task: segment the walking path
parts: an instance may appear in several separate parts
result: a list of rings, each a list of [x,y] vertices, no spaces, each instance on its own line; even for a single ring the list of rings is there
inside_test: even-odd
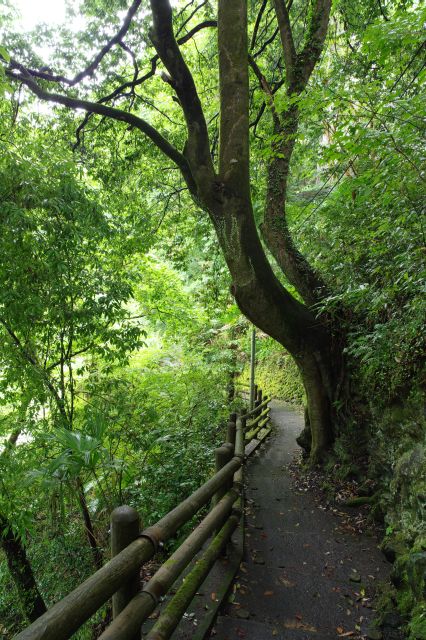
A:
[[[275,638],[279,640],[327,640],[339,638],[364,638],[370,626],[369,637],[374,638],[376,633],[370,629],[374,613],[371,607],[371,599],[379,582],[387,579],[390,566],[378,549],[375,540],[371,537],[355,535],[340,528],[339,518],[329,511],[321,510],[309,493],[302,492],[292,486],[289,465],[297,448],[295,438],[302,428],[303,416],[282,403],[271,402],[271,419],[275,426],[271,436],[262,448],[260,455],[255,455],[247,464],[245,560],[234,582],[234,592],[225,610],[218,619],[211,636],[215,640],[233,640],[237,638],[260,640]]]

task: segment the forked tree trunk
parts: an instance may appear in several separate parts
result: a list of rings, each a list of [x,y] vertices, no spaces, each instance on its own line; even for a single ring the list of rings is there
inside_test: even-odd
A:
[[[298,107],[289,108],[283,115],[274,106],[273,93],[252,57],[250,63],[266,95],[266,100],[271,113],[278,142],[270,162],[263,234],[271,251],[288,280],[294,284],[305,303],[301,303],[284,288],[275,274],[259,239],[254,219],[250,191],[249,114],[249,90],[247,24],[247,0],[219,0],[217,25],[219,50],[220,118],[219,169],[217,173],[212,157],[207,123],[193,77],[174,36],[171,0],[150,0],[153,22],[150,37],[160,59],[167,71],[167,82],[175,93],[185,119],[187,138],[183,153],[174,147],[161,133],[135,114],[106,105],[46,91],[24,67],[12,60],[10,77],[25,84],[42,99],[125,122],[143,133],[178,167],[195,202],[209,213],[232,278],[235,299],[242,312],[257,326],[284,346],[294,358],[300,370],[307,394],[310,426],[312,434],[311,460],[320,460],[333,437],[333,404],[336,394],[336,373],[333,366],[332,339],[327,324],[319,319],[312,308],[325,294],[324,282],[297,249],[292,239],[285,216],[285,205],[288,173],[298,125]],[[287,97],[294,98],[303,92],[321,55],[327,31],[332,0],[311,0],[308,12],[305,43],[301,51],[297,52],[286,0],[273,0],[281,41],[286,73]]]
[[[255,324],[285,347],[294,358],[301,373],[307,396],[311,441],[307,444],[312,462],[320,462],[333,439],[332,408],[335,392],[335,374],[333,370],[332,341],[328,329],[307,306],[297,301],[281,284],[275,275],[260,242],[254,220],[250,193],[248,105],[249,86],[247,60],[247,8],[245,0],[235,0],[231,3],[221,0],[219,4],[218,23],[221,114],[219,180],[213,184],[209,195],[203,189],[203,203],[210,213],[226,261],[233,279],[233,293],[242,312]],[[287,229],[284,213],[284,205],[289,163],[294,141],[283,135],[283,145],[287,147],[284,164],[281,160],[281,152],[273,162],[277,171],[275,184],[268,184],[275,192],[275,198],[268,197],[265,218],[269,229],[276,234],[277,247],[283,249],[282,255],[294,265],[291,279],[307,292],[308,304],[315,300],[322,283],[304,259],[299,261],[282,228],[271,229],[271,222]],[[287,128],[297,128],[297,113]],[[318,12],[323,0],[318,0]],[[285,270],[285,266],[281,261],[280,266]]]

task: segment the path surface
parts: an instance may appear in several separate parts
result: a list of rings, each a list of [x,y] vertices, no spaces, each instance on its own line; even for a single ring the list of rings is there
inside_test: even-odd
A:
[[[302,416],[281,403],[273,402],[271,406],[271,417],[275,427],[271,436],[261,450],[247,464],[245,560],[234,584],[234,599],[218,619],[211,636],[215,640],[232,640],[239,638],[250,640],[262,640],[271,638],[290,640],[328,640],[340,637],[355,639],[364,637],[374,615],[369,599],[373,594],[378,582],[387,578],[390,566],[378,549],[375,540],[366,536],[356,536],[341,529],[339,518],[330,512],[321,510],[309,494],[297,490],[292,485],[288,467],[297,448],[295,438],[302,428]]]

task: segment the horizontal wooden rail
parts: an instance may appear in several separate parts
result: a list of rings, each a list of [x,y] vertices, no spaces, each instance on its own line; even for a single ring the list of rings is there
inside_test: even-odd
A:
[[[215,532],[219,532],[189,574],[148,637],[153,640],[169,638],[199,586],[205,578],[238,524],[240,513],[233,510],[233,505],[240,495],[243,487],[243,465],[246,434],[246,429],[252,438],[269,420],[269,398],[262,399],[262,392],[258,389],[256,407],[239,418],[233,413],[227,428],[227,442],[216,450],[216,473],[190,496],[151,527],[146,529],[103,567],[52,607],[32,624],[16,636],[14,640],[67,640],[112,596],[123,591],[124,603],[115,610],[113,623],[100,635],[100,640],[132,640],[139,636],[141,625],[157,606],[159,599],[167,593],[171,586],[194,558],[208,538]],[[213,506],[208,514],[165,563],[160,568],[146,586],[132,597],[138,587],[133,592],[124,589],[138,574],[140,567],[154,555],[160,545],[168,540],[204,506],[213,498]],[[137,529],[127,541],[137,535]]]
[[[167,640],[176,628],[200,586],[208,575],[215,562],[231,537],[239,522],[240,514],[233,514],[224,525],[218,534],[210,544],[206,551],[187,576],[184,583],[180,587],[165,609],[152,629],[146,637],[146,640]]]
[[[173,633],[197,591],[208,575],[211,569],[232,535],[241,517],[241,511],[243,480],[243,468],[242,466],[234,473],[234,490],[239,492],[238,511],[233,510],[230,516],[202,556],[196,563],[162,613],[157,622],[145,638],[149,640],[167,640]],[[235,441],[235,453],[239,456],[244,456],[244,444],[243,421],[237,417]],[[127,640],[122,637],[116,640]]]
[[[248,423],[246,423],[246,431],[250,430],[263,418],[270,413],[270,408],[267,406],[257,417]]]
[[[255,438],[259,431],[266,426],[269,421],[269,416],[267,416],[260,422],[259,422],[257,426],[252,430],[247,433],[247,438],[246,438],[248,442]]]
[[[124,583],[132,577],[142,564],[153,557],[160,542],[166,541],[184,524],[204,506],[221,487],[229,481],[242,464],[242,455],[232,458],[222,469],[191,495],[152,527],[142,532],[141,536],[75,589],[52,607],[32,624],[16,636],[15,640],[66,640],[104,604],[120,587]]]
[[[160,597],[164,596],[182,572],[195,556],[220,523],[230,515],[234,503],[238,497],[237,491],[231,490],[220,501],[186,539],[183,543],[158,570],[148,583],[127,605],[102,634],[98,640],[128,640],[134,638],[140,629],[141,625],[154,610],[159,602]]]
[[[267,396],[262,401],[259,405],[255,407],[251,410],[242,415],[241,418],[246,419],[253,415],[270,402],[271,398]]]

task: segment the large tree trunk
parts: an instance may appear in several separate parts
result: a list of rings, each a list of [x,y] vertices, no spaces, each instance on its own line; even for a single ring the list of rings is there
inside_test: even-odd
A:
[[[209,213],[232,278],[235,298],[242,312],[256,325],[284,346],[295,359],[302,375],[308,399],[308,410],[312,435],[311,458],[319,461],[333,438],[333,402],[337,394],[332,352],[332,337],[326,322],[321,321],[312,309],[325,295],[324,283],[294,244],[285,215],[285,204],[288,174],[299,118],[296,105],[283,114],[274,105],[274,95],[252,56],[250,63],[266,95],[266,100],[273,119],[277,142],[269,168],[263,234],[271,251],[288,280],[293,283],[305,304],[301,303],[282,286],[265,254],[255,226],[250,193],[249,114],[249,88],[247,26],[247,0],[218,0],[218,28],[220,99],[220,126],[219,169],[217,173],[212,157],[207,123],[193,77],[174,36],[171,0],[150,0],[153,22],[150,37],[167,72],[165,77],[183,111],[188,137],[182,153],[174,147],[161,133],[135,114],[103,104],[47,91],[37,83],[36,78],[46,78],[46,74],[32,73],[12,59],[10,77],[25,84],[42,99],[128,123],[143,133],[178,167],[195,202]],[[310,1],[303,47],[297,51],[289,15],[290,5],[283,0],[273,0],[281,41],[286,73],[285,86],[292,105],[306,88],[311,75],[321,55],[328,27],[331,0],[314,0]]]
[[[210,213],[226,261],[233,279],[233,293],[242,312],[256,325],[284,346],[294,358],[301,372],[307,395],[311,434],[310,455],[315,462],[321,459],[333,438],[331,414],[334,375],[332,366],[331,339],[327,328],[307,306],[297,301],[281,284],[275,275],[262,247],[254,221],[250,191],[248,118],[249,89],[247,59],[247,9],[245,0],[239,0],[229,3],[222,0],[219,4],[218,21],[221,113],[219,179],[212,183],[210,192],[203,191],[203,203]],[[280,174],[278,184],[280,190],[279,197],[274,199],[276,219],[281,213],[281,224],[288,169],[289,156],[283,166],[279,163]],[[314,277],[315,289],[322,284],[306,263],[301,274],[294,276],[308,288]]]
[[[332,404],[334,399],[335,387],[332,377],[334,372],[330,359],[320,352],[313,352],[308,351],[300,357],[296,359],[305,389],[307,401],[304,430],[297,440],[299,444],[310,456],[311,462],[315,464],[321,462],[325,453],[332,442],[334,437]]]
[[[305,434],[304,447],[310,454],[311,461],[316,463],[321,461],[334,436],[332,405],[337,393],[336,388],[337,371],[335,370],[331,339],[326,326],[311,313],[309,309],[290,296],[277,279],[266,259],[251,215],[243,215],[237,203],[224,197],[223,207],[215,209],[212,215],[224,255],[233,276],[232,290],[239,308],[253,323],[279,342],[294,358],[301,374],[306,393],[310,427]],[[245,209],[251,205],[247,202],[241,206]]]
[[[269,169],[267,201],[265,211],[265,236],[280,267],[298,290],[305,302],[301,303],[282,286],[265,254],[256,229],[251,202],[249,136],[249,86],[246,0],[218,0],[218,43],[219,47],[220,117],[219,172],[215,171],[211,158],[206,122],[192,77],[173,36],[171,7],[168,0],[151,0],[154,22],[151,38],[171,78],[170,82],[182,106],[188,127],[188,139],[184,153],[192,178],[186,183],[196,202],[209,213],[232,278],[232,290],[239,308],[253,323],[284,346],[294,358],[301,372],[307,395],[311,434],[310,453],[312,461],[320,460],[333,439],[332,406],[335,394],[331,336],[327,327],[309,307],[324,296],[325,288],[322,281],[295,247],[288,229],[284,208],[289,166],[298,124],[298,108],[292,108],[282,118],[270,103],[276,131],[282,135]],[[287,73],[288,95],[302,92],[321,53],[327,29],[331,0],[314,0],[307,42],[299,55],[295,49],[288,14],[284,0],[274,0],[279,24]]]
[[[43,599],[38,589],[33,572],[20,536],[13,532],[10,524],[4,516],[0,515],[0,538],[1,546],[5,554],[10,572],[16,587],[21,605],[24,613],[30,622],[34,621],[46,611],[46,607]]]

